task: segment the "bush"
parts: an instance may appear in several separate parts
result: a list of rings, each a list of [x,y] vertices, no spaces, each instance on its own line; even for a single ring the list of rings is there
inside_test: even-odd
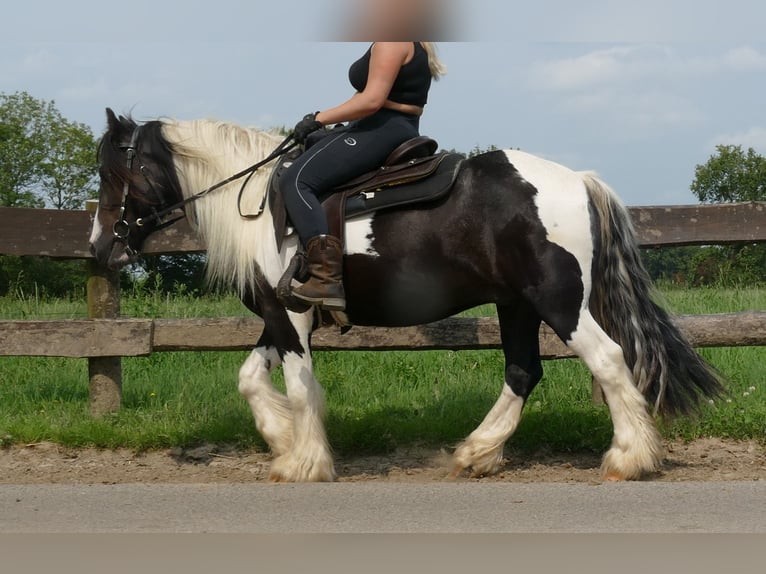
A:
[[[0,256],[0,296],[16,293],[36,293],[43,297],[53,297],[68,298],[84,296],[87,280],[86,262],[79,260],[56,260],[45,257],[30,257]]]

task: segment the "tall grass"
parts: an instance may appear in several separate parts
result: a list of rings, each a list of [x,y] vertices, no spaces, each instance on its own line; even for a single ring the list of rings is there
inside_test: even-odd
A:
[[[264,448],[255,431],[249,408],[236,391],[237,371],[248,354],[243,352],[158,353],[146,358],[123,358],[124,398],[121,412],[95,421],[88,414],[87,361],[75,359],[0,357],[0,444],[54,441],[73,446],[128,447],[144,449],[212,442]],[[503,359],[500,351],[422,352],[316,352],[314,357],[317,376],[325,388],[328,404],[327,428],[331,442],[338,453],[385,452],[402,445],[450,446],[468,434],[482,419],[502,389]],[[545,378],[531,396],[521,424],[510,444],[523,452],[538,449],[604,451],[612,436],[607,407],[591,405],[589,373],[578,359],[545,362]],[[705,349],[700,352],[729,378],[727,398],[703,406],[701,416],[662,422],[665,436],[691,439],[705,435],[766,440],[766,348]],[[123,294],[122,311],[124,316],[153,317],[236,316],[249,314],[235,298],[223,295],[196,298],[182,292],[170,296],[156,292]],[[684,290],[665,286],[662,290],[672,309],[679,313],[714,313],[766,308],[766,290],[745,288]],[[0,299],[0,318],[56,318],[85,317],[85,305],[80,301],[48,300],[18,295]],[[493,307],[482,307],[469,313],[473,315],[494,314]],[[278,387],[284,388],[279,371],[274,378]]]

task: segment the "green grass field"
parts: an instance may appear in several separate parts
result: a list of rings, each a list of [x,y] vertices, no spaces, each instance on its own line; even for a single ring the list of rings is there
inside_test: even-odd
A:
[[[247,352],[191,352],[183,353],[158,353],[146,358],[123,359],[124,400],[122,412],[94,421],[88,414],[87,361],[75,359],[0,357],[0,444],[53,441],[72,446],[126,447],[145,449],[209,442],[261,447],[248,406],[236,390],[237,372]],[[405,445],[451,446],[475,428],[497,397],[502,385],[503,359],[500,351],[422,352],[316,352],[315,371],[325,390],[328,403],[328,435],[337,453],[382,453]],[[612,428],[606,407],[590,404],[591,375],[578,360],[546,361],[544,379],[531,396],[521,426],[510,442],[515,450],[602,451],[608,447]],[[687,439],[710,436],[766,440],[766,347],[752,348],[703,349],[700,353],[728,377],[728,397],[703,406],[699,418],[661,422],[664,436]],[[234,298],[145,295],[123,297],[122,315],[140,317],[246,316],[247,312]],[[662,291],[676,313],[714,313],[766,308],[766,290],[752,288],[687,290],[666,288]],[[42,301],[37,296],[0,297],[0,319],[59,319],[85,317],[85,304],[79,301]],[[492,314],[493,307],[481,307],[471,314]]]

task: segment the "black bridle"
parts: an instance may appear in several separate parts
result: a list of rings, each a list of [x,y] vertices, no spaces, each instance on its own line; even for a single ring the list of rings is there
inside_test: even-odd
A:
[[[240,203],[243,192],[253,174],[263,166],[294,148],[297,144],[292,133],[285,138],[269,156],[245,169],[189,197],[171,205],[167,206],[162,194],[158,192],[153,183],[148,169],[141,161],[138,151],[138,141],[141,126],[136,126],[133,132],[129,143],[121,145],[120,149],[125,151],[127,156],[126,165],[128,172],[132,174],[134,161],[138,160],[140,174],[143,176],[152,191],[160,200],[160,209],[152,208],[152,214],[146,217],[138,218],[132,223],[128,222],[125,216],[127,200],[130,194],[130,178],[126,178],[124,182],[118,220],[113,224],[113,234],[116,240],[124,243],[127,254],[131,257],[137,253],[129,245],[127,241],[132,227],[143,227],[149,223],[156,222],[161,222],[157,229],[165,228],[184,217],[180,216],[169,221],[162,222],[162,218],[175,211],[234,181],[246,176],[239,194],[238,205],[240,216],[250,219],[258,218],[263,212],[266,199],[266,193],[258,210],[255,214],[243,214],[240,207]]]

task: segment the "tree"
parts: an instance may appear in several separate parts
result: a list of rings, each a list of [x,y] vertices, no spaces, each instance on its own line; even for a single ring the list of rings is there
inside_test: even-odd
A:
[[[695,177],[690,189],[701,202],[718,202],[761,201],[766,200],[766,158],[758,154],[751,147],[745,153],[740,145],[717,145],[717,153],[711,156],[705,164],[697,165],[695,169]]]
[[[0,94],[0,206],[13,207],[41,207],[46,205],[60,209],[81,208],[86,198],[95,194],[97,167],[95,155],[96,141],[90,129],[86,125],[65,119],[57,109],[54,102],[35,99],[25,91],[12,94]]]
[[[0,205],[8,207],[40,207],[43,201],[34,195],[33,189],[41,174],[41,168],[45,152],[45,142],[49,140],[51,105],[35,100],[25,93],[9,95],[0,94],[0,155]]]
[[[56,108],[55,103],[36,99],[24,91],[11,94],[0,93],[0,207],[41,207],[46,206],[62,209],[83,208],[85,199],[96,192],[95,177],[97,173],[96,142],[89,128],[83,124],[66,120]],[[0,296],[9,292],[32,293],[54,296],[70,295],[83,289],[87,277],[82,261],[58,261],[45,258],[0,256]]]
[[[690,189],[701,202],[719,202],[762,201],[766,200],[766,158],[756,153],[752,147],[745,152],[740,145],[717,145],[716,153],[704,164],[695,167],[695,177]],[[725,246],[703,249],[692,261],[692,282],[697,283],[712,283],[721,281],[747,283],[759,283],[766,282],[766,245],[762,244]]]
[[[53,129],[57,144],[49,153],[42,166],[41,184],[47,204],[56,209],[82,209],[86,199],[95,195],[97,189],[96,182],[97,167],[95,158],[96,143],[90,130],[85,124],[64,122]]]
[[[482,148],[476,144],[467,155],[468,158],[472,158],[482,154],[498,150],[499,148],[493,144],[492,144],[486,148]]]
[[[174,293],[181,289],[189,293],[199,293],[206,289],[205,270],[206,254],[191,253],[168,256],[145,257],[141,260],[140,266],[146,274],[145,284],[156,290],[166,293]]]

